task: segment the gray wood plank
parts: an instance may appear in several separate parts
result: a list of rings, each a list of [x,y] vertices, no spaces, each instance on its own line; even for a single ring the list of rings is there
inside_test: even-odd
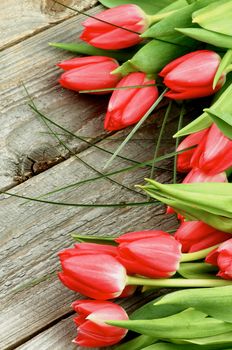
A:
[[[68,350],[83,350],[83,347],[78,346],[71,341],[77,336],[77,332],[76,327],[72,319],[75,315],[74,313],[73,315],[62,320],[48,329],[42,332],[26,342],[20,346],[15,349],[18,350]],[[119,302],[129,314],[134,310],[143,305],[146,301],[148,302],[154,299],[155,295],[160,295],[160,292],[151,292],[144,295],[137,295],[137,297],[130,298],[122,300]],[[94,348],[85,347],[84,350],[90,350]],[[105,350],[109,350],[113,347],[104,347]],[[164,289],[161,293],[165,293]]]
[[[48,42],[61,41],[65,42],[76,41],[81,31],[80,24],[83,20],[83,16],[76,16],[14,46],[3,51],[0,58],[1,72],[0,84],[1,88],[0,121],[1,126],[0,143],[0,189],[11,187],[33,175],[34,170],[44,166],[46,162],[51,165],[63,160],[67,156],[67,152],[57,146],[57,141],[48,135],[43,133],[46,129],[26,104],[28,100],[21,82],[23,82],[42,110],[50,115],[54,120],[70,130],[94,141],[98,140],[106,134],[103,129],[103,117],[106,109],[107,97],[81,95],[61,88],[57,82],[58,78],[62,71],[54,65],[65,58],[72,58],[72,54],[48,46]],[[66,135],[63,139],[75,151],[84,149],[86,145]],[[90,10],[91,14],[99,11],[100,7]]]
[[[71,17],[76,13],[58,4],[55,4],[53,0],[10,0],[1,0],[0,5],[0,31],[1,35],[0,44],[0,49],[3,49],[12,45],[47,28],[52,25],[67,18]],[[97,0],[60,0],[59,2],[79,10],[85,10],[96,4]]]
[[[1,313],[0,320],[2,333],[0,343],[1,350],[10,349],[17,345],[21,344],[70,311],[69,305],[78,296],[74,293],[69,291],[60,284],[55,275],[59,267],[57,256],[57,251],[69,246],[73,243],[70,233],[110,235],[136,230],[160,228],[167,229],[173,228],[175,221],[171,216],[165,216],[163,207],[150,205],[143,207],[103,208],[86,208],[66,207],[30,202],[22,205],[23,201],[17,198],[2,196],[0,201],[1,243],[0,251],[1,277]],[[73,157],[32,178],[11,190],[18,194],[30,196],[37,196],[61,186],[93,176],[93,172]],[[104,179],[97,182],[89,183],[77,189],[71,189],[52,195],[50,199],[75,203],[106,203],[130,201],[143,201],[144,197],[124,189]],[[124,151],[124,155],[140,160],[146,160],[150,158],[153,150],[153,139],[158,132],[156,127],[149,125],[137,134],[138,141],[131,141]],[[143,182],[143,176],[149,176],[149,170],[143,169],[129,173],[121,173],[113,178],[134,189],[134,184]],[[79,154],[87,162],[102,170],[108,156],[103,152],[90,148]],[[172,180],[172,172],[156,172],[157,179],[164,182]],[[110,149],[116,148],[120,141],[107,139],[101,142],[101,146]],[[161,153],[171,149],[172,139],[166,135],[163,142]],[[117,159],[111,166],[110,171],[124,167],[128,162]],[[173,121],[168,128],[169,136],[175,131],[176,125]],[[118,133],[117,137],[123,137],[123,133]],[[70,340],[67,336],[67,348]],[[170,161],[166,165],[170,167]]]

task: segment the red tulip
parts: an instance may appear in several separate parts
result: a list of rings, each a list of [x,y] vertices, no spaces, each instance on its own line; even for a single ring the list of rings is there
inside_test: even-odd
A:
[[[119,130],[135,123],[138,122],[154,103],[158,97],[158,91],[157,87],[153,86],[142,88],[132,88],[117,90],[114,91],[110,99],[106,116],[104,125],[105,129],[110,131],[115,130]],[[122,79],[121,80],[116,87],[121,87],[141,85],[146,85],[155,84],[155,80],[148,80],[145,73],[138,72],[132,73]]]
[[[228,233],[222,232],[200,221],[189,221],[185,222],[182,222],[178,229],[174,235],[175,239],[181,243],[182,247],[182,253],[188,253],[195,252],[200,250],[208,248],[217,244],[223,242],[232,236]]]
[[[116,60],[108,57],[100,56],[93,56],[89,57],[74,58],[69,60],[61,61],[58,66],[67,71],[62,74],[59,81],[62,86],[69,89],[77,91],[88,90],[94,90],[98,89],[111,88],[115,87],[120,79],[120,74],[111,74],[111,72],[119,66]],[[100,92],[103,93],[108,93],[112,91]]]
[[[199,169],[197,168],[193,168],[195,169],[192,169],[182,182],[185,183],[191,183],[210,182],[227,182],[227,177],[225,172],[213,175],[209,175],[205,173]]]
[[[73,309],[78,313],[78,317],[74,318],[74,320],[77,326],[78,333],[77,337],[72,341],[80,346],[87,347],[100,347],[113,345],[117,343],[126,336],[127,330],[119,327],[111,326],[106,324],[105,321],[114,319],[115,320],[127,320],[128,318],[127,314],[124,309],[120,306],[116,304],[110,302],[91,300],[78,300],[72,304]]]
[[[126,4],[108,9],[94,16],[97,19],[90,18],[83,22],[82,24],[85,28],[80,37],[83,40],[87,42],[91,45],[99,48],[106,49],[115,50],[129,47],[139,43],[141,40],[139,34],[144,32],[149,27],[149,19],[139,6],[131,4]],[[126,28],[124,29],[118,27],[120,27]],[[124,30],[129,29],[130,31]]]
[[[167,97],[177,100],[198,98],[211,95],[221,88],[225,81],[225,75],[222,75],[214,90],[213,87],[213,81],[221,60],[219,55],[213,51],[205,50],[199,50],[185,55],[173,61],[164,67],[159,75],[164,78],[164,84],[171,90],[166,93]]]
[[[191,160],[191,164],[193,167],[197,167],[209,175],[214,175],[222,172],[226,170],[232,166],[232,140],[228,139],[220,130],[215,124],[213,124],[200,143],[194,153]]]
[[[119,243],[118,250],[119,254],[118,259],[126,268],[130,274],[137,274],[153,278],[164,278],[172,276],[176,271],[178,269],[181,256],[181,244],[175,240],[172,236],[165,232],[153,230],[155,231],[144,231],[128,233],[120,236],[115,241]]]
[[[58,274],[61,281],[68,288],[91,298],[103,300],[114,298],[120,296],[126,285],[126,281],[127,277],[125,268],[119,263],[111,252],[105,251],[96,251],[93,249],[68,249],[59,253],[60,260],[63,271]],[[110,248],[106,246],[107,251]]]
[[[184,138],[184,139],[179,145],[176,151],[181,151],[187,148],[189,148],[193,146],[198,145],[208,130],[209,129],[204,129],[204,130],[191,134]],[[189,172],[192,168],[190,164],[192,156],[195,150],[196,149],[192,149],[190,150],[185,151],[182,153],[178,154],[177,159],[177,170],[180,172]]]
[[[209,253],[205,260],[207,264],[208,263],[213,265],[218,266],[219,270],[217,276],[224,278],[222,279],[227,279],[232,280],[232,239],[228,239],[227,241],[223,243],[216,249]]]

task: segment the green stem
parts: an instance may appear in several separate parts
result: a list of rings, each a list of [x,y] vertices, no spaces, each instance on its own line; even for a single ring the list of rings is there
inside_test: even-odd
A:
[[[215,278],[216,279],[187,279],[181,278],[159,279],[153,279],[127,276],[127,285],[136,285],[149,286],[159,288],[165,287],[170,288],[174,287],[175,288],[183,288],[204,287],[217,287],[221,286],[232,285],[232,281]]]
[[[183,254],[182,253],[181,262],[186,262],[199,260],[205,258],[210,252],[218,247],[219,247],[220,244],[218,244],[213,246],[196,252]]]

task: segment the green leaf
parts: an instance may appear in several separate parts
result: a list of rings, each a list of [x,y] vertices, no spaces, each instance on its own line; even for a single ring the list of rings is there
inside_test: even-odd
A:
[[[231,64],[232,60],[232,50],[227,50],[227,51],[222,59],[218,68],[216,74],[214,78],[213,84],[213,88],[215,88],[218,82],[218,81],[222,75],[222,74],[226,72],[226,68]]]
[[[213,120],[217,125],[219,129],[223,132],[224,135],[230,139],[232,139],[232,114],[227,112],[218,112],[213,109],[214,108],[210,108],[208,109],[204,109],[204,111],[208,113]]]
[[[160,339],[168,339],[172,338],[179,339],[183,338],[188,339],[200,337],[212,336],[232,331],[232,324],[209,317],[208,318],[206,313],[190,308],[177,314],[170,316],[158,319],[148,320],[139,320],[117,321],[107,321],[107,324],[113,325],[125,328],[143,334],[156,337]]]
[[[186,278],[191,279],[215,278],[215,276],[218,270],[216,267],[205,263],[199,263],[193,262],[195,263],[181,263],[179,269],[178,268],[178,272],[182,277]]]
[[[176,31],[181,33],[194,39],[200,41],[219,47],[225,48],[232,49],[232,36],[227,35],[214,32],[205,29],[197,28],[176,28]]]
[[[57,48],[73,52],[80,54],[88,55],[105,56],[111,57],[116,59],[120,61],[126,61],[132,57],[138,49],[142,48],[141,47],[141,45],[136,46],[129,50],[116,50],[118,51],[100,49],[86,43],[57,43],[53,42],[55,43],[49,43],[49,45]]]
[[[209,5],[204,8],[197,11],[193,13],[193,23],[198,23],[202,27],[206,29],[228,35],[232,35],[231,15],[232,11],[232,0],[221,0]]]
[[[213,1],[211,0],[200,0],[195,3],[186,6],[169,15],[169,16],[163,19],[159,22],[153,25],[144,32],[141,36],[145,38],[149,38],[150,37],[155,38],[159,38],[167,36],[172,34],[173,35],[177,36],[177,34],[175,30],[175,28],[187,27],[191,27],[192,25],[192,14],[195,10],[203,7],[207,5]]]
[[[168,196],[171,198],[173,198],[185,201],[190,204],[192,204],[197,208],[201,208],[205,209],[210,212],[217,215],[223,215],[232,218],[232,184],[228,183],[205,183],[173,184],[162,184],[150,179],[146,179],[149,185],[147,186],[150,188],[161,193],[161,195]]]
[[[201,346],[193,344],[190,344],[190,341],[189,341],[186,347],[186,344],[180,344],[180,342],[178,342],[178,344],[167,343],[165,342],[160,343],[160,342],[142,349],[140,350],[208,350],[219,349],[223,350],[226,348],[219,346],[221,347],[213,347],[212,349],[212,345],[206,346]],[[224,334],[226,335],[220,335],[224,338],[226,337],[228,333]],[[202,338],[205,339],[207,338]]]
[[[232,184],[228,183],[202,183],[180,184],[162,184],[150,179],[146,179],[149,185],[143,186],[137,186],[143,189],[152,197],[174,208],[179,213],[184,216],[188,220],[197,220],[202,221],[215,228],[222,231],[232,233]]]
[[[232,74],[228,74],[227,79],[225,83],[221,89],[215,94],[211,108],[214,110],[216,110],[218,114],[230,113],[232,109]],[[173,136],[174,137],[178,137],[183,136],[202,130],[211,126],[213,121],[211,117],[208,113],[204,112],[203,114],[186,126]]]
[[[202,130],[211,126],[213,122],[209,115],[207,113],[203,113],[202,115],[197,118],[180,130],[175,134],[172,136],[175,138],[188,135]]]
[[[227,349],[232,346],[232,332],[228,332],[228,333],[218,335],[209,337],[198,338],[190,339],[185,339],[180,342],[183,342],[188,345],[187,345],[187,349],[189,349],[189,345],[191,346],[198,346],[196,349],[202,350],[206,348],[206,345],[209,350],[214,349]],[[174,341],[173,338],[172,341]]]
[[[118,350],[138,350],[142,349],[147,346],[156,342],[157,340],[157,339],[151,336],[143,335],[141,335],[137,337],[120,345],[113,349]]]
[[[161,10],[167,6],[173,3],[173,0],[164,0],[160,1],[148,0],[130,0],[132,1],[124,0],[99,0],[101,4],[107,7],[115,7],[120,5],[129,4],[133,4],[137,5],[143,9],[147,14],[154,14]]]
[[[197,47],[188,46],[189,42],[189,38],[184,38],[177,44],[168,42],[154,39],[149,42],[140,49],[131,59],[126,62],[121,66],[114,71],[114,73],[119,73],[123,75],[127,75],[131,72],[140,71],[144,72],[148,74],[153,74],[157,73],[168,63],[172,60],[190,51]]]
[[[73,233],[71,235],[73,239],[81,243],[83,242],[94,243],[101,244],[112,245],[117,246],[118,244],[113,240],[118,237],[114,236],[116,237],[110,237],[94,236],[90,236],[80,235]]]
[[[192,289],[187,289],[171,293],[166,295],[155,304],[154,305],[155,307],[159,305],[176,305],[181,306],[187,308],[192,307],[205,313],[213,317],[223,321],[232,323],[232,313],[227,311],[232,310],[232,297],[231,299],[232,291],[232,286],[225,286],[221,287]],[[187,338],[186,336],[182,338]]]
[[[158,12],[158,14],[169,13],[169,12],[174,11],[180,9],[184,7],[188,4],[188,1],[186,0],[175,0],[177,1],[173,1],[168,5]],[[159,2],[159,7],[161,3],[162,2]]]
[[[130,316],[131,321],[132,320],[142,320],[157,319],[173,315],[185,309],[184,307],[177,305],[166,305],[164,304],[155,306],[154,308],[154,303],[155,303],[162,299],[162,296],[161,296],[144,305],[138,309],[133,312]]]

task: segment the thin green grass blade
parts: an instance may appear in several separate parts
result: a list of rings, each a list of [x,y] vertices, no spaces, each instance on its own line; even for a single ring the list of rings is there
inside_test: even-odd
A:
[[[61,187],[57,189],[46,193],[36,198],[42,198],[53,194],[61,191],[70,189],[70,188],[74,187],[90,182],[99,180],[103,178],[103,176],[96,176],[98,177],[94,177],[69,184],[63,187]],[[116,175],[120,173],[125,172],[136,170],[136,169],[146,167],[150,167],[152,163],[152,159],[148,161],[139,163],[132,166],[117,170],[113,172],[105,174],[109,177],[110,176]],[[171,152],[163,156],[159,157],[156,158],[155,162],[160,162],[160,161],[172,158],[176,153],[177,152]],[[181,153],[194,148],[194,146],[180,151],[176,154],[182,154]],[[167,171],[173,172],[173,170],[171,169],[165,169],[158,167],[156,168]]]
[[[140,35],[140,33],[132,30],[115,24],[102,19],[96,18],[98,17],[93,16],[88,13],[87,12],[75,9],[56,0],[54,0],[54,2],[66,8],[83,15],[90,18],[94,19],[102,23],[110,25],[115,27],[118,28],[122,29],[128,32],[134,33]]]
[[[133,136],[140,127],[146,120],[155,108],[156,108],[163,98],[165,93],[169,90],[167,89],[165,89],[159,97],[154,103],[140,120],[135,126],[126,138],[117,149],[107,162],[105,166],[106,169],[109,165],[115,158],[124,147],[127,143]]]
[[[145,85],[138,85],[128,86],[116,87],[100,89],[90,90],[82,90],[78,92],[81,93],[87,93],[100,92],[104,92],[118,90],[122,90],[135,88],[136,89],[145,88],[153,86],[159,86],[156,84],[149,84]],[[164,86],[162,85],[160,84],[160,86]]]
[[[134,202],[114,203],[103,203],[95,204],[77,203],[73,203],[54,201],[44,200],[31,197],[27,196],[24,196],[13,193],[6,191],[0,191],[1,194],[12,196],[18,198],[36,202],[49,204],[61,206],[79,207],[94,208],[94,207],[101,208],[108,208],[112,207],[121,208],[138,206],[155,205],[156,205],[155,201],[151,202],[151,201],[138,202]],[[156,204],[159,205],[159,202]]]
[[[52,134],[65,149],[69,151],[69,153],[74,155],[76,159],[95,172],[100,175],[100,177],[108,180],[115,184],[116,184],[125,189],[130,191],[131,192],[142,195],[144,197],[146,197],[147,196],[143,194],[138,192],[133,189],[128,187],[129,186],[124,185],[113,179],[104,174],[100,171],[95,168],[74,153],[60,138],[53,130],[49,125],[47,121],[40,115],[41,120],[43,121],[46,126],[50,131]],[[25,86],[25,88],[26,92],[32,104],[31,106],[34,107],[36,107],[34,102],[30,96]]]
[[[152,162],[152,166],[150,176],[150,178],[153,178],[154,176],[155,165],[156,159],[158,155],[159,150],[161,141],[165,127],[166,123],[170,113],[172,105],[172,101],[169,103],[164,116],[160,131],[155,148],[153,161]]]
[[[177,134],[182,127],[183,119],[183,115],[184,117],[185,111],[184,104],[182,104],[182,105],[179,118],[177,132]],[[176,183],[177,177],[177,153],[174,157],[174,166],[173,179],[173,183]],[[175,149],[179,148],[178,147],[179,143],[179,137],[176,138]]]
[[[52,129],[48,124],[46,120],[45,120],[41,117],[43,122],[44,122],[47,127],[51,132],[52,134],[66,150],[68,150],[70,154],[71,154],[79,161],[90,169],[94,171],[98,174],[101,176],[99,177],[106,179],[119,186],[125,189],[134,193],[142,195],[144,197],[146,197],[146,195],[144,195],[127,186],[122,184],[115,180],[109,177],[105,174],[95,168],[85,161],[71,150],[60,138]]]

